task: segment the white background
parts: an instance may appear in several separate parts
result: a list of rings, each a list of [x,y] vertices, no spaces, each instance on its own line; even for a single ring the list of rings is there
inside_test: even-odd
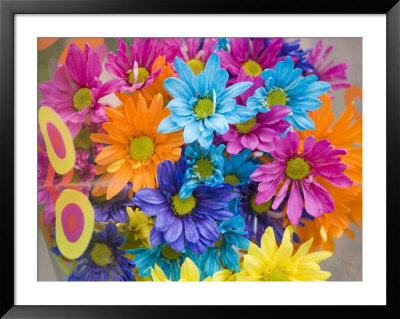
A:
[[[385,34],[386,20],[384,15],[238,15],[177,16],[173,15],[121,15],[115,16],[103,15],[17,15],[15,20],[16,84],[15,106],[16,124],[16,140],[15,155],[16,161],[15,236],[16,304],[168,304],[378,304],[386,304],[386,229],[386,150],[385,145],[386,91]],[[37,188],[36,146],[37,112],[37,37],[117,37],[172,37],[176,36],[253,37],[363,37],[363,238],[363,282],[283,283],[151,283],[143,282],[127,283],[37,282]]]

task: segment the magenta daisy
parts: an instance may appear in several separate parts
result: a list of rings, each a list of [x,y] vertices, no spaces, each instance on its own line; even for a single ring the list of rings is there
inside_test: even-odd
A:
[[[245,148],[248,148],[253,151],[260,150],[258,151],[269,152],[274,149],[274,138],[288,129],[290,124],[283,118],[291,112],[289,108],[277,104],[276,106],[272,107],[270,111],[265,113],[255,112],[255,115],[246,122],[229,125],[229,131],[225,134],[221,136],[222,142],[227,142],[226,149],[229,154],[235,155]]]
[[[129,53],[128,55],[126,43],[120,38],[118,41],[117,55],[112,52],[108,53],[108,62],[104,65],[107,71],[117,78],[123,80],[123,84],[120,86],[120,90],[126,90],[131,92],[139,89],[143,89],[152,83],[162,70],[158,69],[153,72],[151,71],[154,60],[160,55],[160,47],[156,38],[149,38],[143,39],[135,38],[129,48]]]
[[[351,86],[351,83],[346,81],[347,79],[346,71],[348,67],[348,63],[343,63],[335,64],[335,61],[331,61],[324,65],[327,58],[333,47],[332,45],[328,46],[322,54],[323,49],[322,42],[320,39],[314,48],[310,49],[307,63],[308,62],[312,64],[315,68],[315,72],[311,69],[307,71],[307,75],[311,74],[315,74],[319,76],[319,81],[325,81],[331,83],[331,89],[336,90],[342,88],[346,88]]]
[[[43,98],[40,103],[41,106],[47,106],[53,108],[62,118],[66,123],[70,130],[73,137],[79,132],[87,116],[89,116],[90,121],[96,123],[101,123],[107,120],[104,109],[104,105],[99,102],[99,99],[115,91],[119,85],[120,80],[111,80],[103,84],[99,79],[102,69],[102,64],[97,53],[93,52],[89,45],[86,42],[84,52],[77,46],[72,43],[69,48],[65,65],[59,64],[55,71],[52,81],[43,82],[39,86]]]
[[[287,216],[293,225],[297,225],[302,214],[303,206],[303,201],[306,210],[312,217],[317,217],[321,216],[322,212],[328,213],[333,211],[334,207],[334,202],[329,192],[316,181],[315,177],[320,176],[336,187],[349,187],[354,183],[343,173],[348,165],[340,163],[341,159],[338,155],[344,155],[348,152],[344,149],[334,148],[327,139],[316,142],[314,137],[310,136],[305,139],[302,153],[298,153],[299,143],[299,137],[296,131],[289,131],[285,137],[278,136],[274,138],[274,149],[270,154],[276,159],[273,162],[261,165],[258,168],[250,177],[255,181],[260,182],[258,186],[258,194],[256,198],[256,203],[261,204],[266,202],[272,198],[275,194],[279,185],[283,182],[272,204],[272,209],[277,209],[287,194],[288,188],[290,191],[287,208]]]
[[[204,69],[205,65],[210,57],[213,53],[217,44],[218,44],[218,39],[214,38],[204,38],[203,40],[200,38],[188,38],[184,39],[180,38],[165,38],[160,41],[161,51],[161,55],[165,56],[166,60],[171,63],[174,62],[175,57],[178,57],[186,62],[189,66],[195,75],[200,74]]]
[[[254,38],[253,40],[246,38],[230,38],[230,51],[225,51],[219,50],[217,53],[221,61],[221,67],[227,70],[232,76],[228,82],[229,85],[235,83],[241,69],[243,69],[248,76],[255,77],[259,77],[263,70],[269,68],[273,68],[277,62],[283,60],[285,57],[279,57],[278,55],[282,47],[283,42],[282,38],[273,39],[266,44],[265,38]]]

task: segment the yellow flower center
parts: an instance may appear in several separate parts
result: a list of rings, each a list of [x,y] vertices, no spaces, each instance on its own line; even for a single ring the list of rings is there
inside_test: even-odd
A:
[[[205,99],[199,99],[197,103],[194,107],[194,111],[197,116],[201,119],[205,119],[206,118],[212,114],[214,109],[213,106],[213,102],[212,100],[208,98],[203,98]]]
[[[286,93],[281,89],[279,88],[277,88],[268,93],[267,99],[267,103],[269,107],[273,106],[274,105],[286,105],[287,99],[288,101]]]
[[[246,73],[247,74],[254,77],[259,75],[262,73],[262,69],[260,65],[256,62],[252,60],[249,60],[242,65],[242,66]]]
[[[255,202],[258,193],[256,192],[255,192],[250,201],[250,205],[253,210],[254,211],[259,214],[267,213],[270,208],[272,203],[272,199],[260,205]]]
[[[286,163],[286,168],[285,172],[288,177],[293,180],[300,180],[308,175],[310,171],[310,166],[306,160],[300,157],[297,157],[293,159],[289,159]]]
[[[113,259],[112,252],[110,248],[104,243],[95,243],[91,251],[90,250],[90,255],[93,261],[99,266],[104,267],[112,263]]]
[[[205,66],[204,65],[200,60],[196,59],[192,59],[186,62],[193,72],[195,76],[199,74],[203,71]]]
[[[90,138],[90,136],[91,132],[88,131],[83,128],[81,128],[81,129],[74,139],[74,143],[77,148],[84,149],[86,150],[91,148],[92,146],[92,142]]]
[[[241,134],[248,134],[257,123],[257,121],[256,117],[253,117],[248,120],[248,121],[241,123],[234,124],[235,127],[237,131]]]
[[[155,144],[153,139],[147,136],[139,136],[141,137],[133,138],[131,141],[129,147],[130,153],[130,157],[140,162],[147,161],[152,154],[153,156],[155,149]]]
[[[235,175],[234,174],[230,174],[225,176],[224,181],[226,183],[228,183],[232,185],[236,185],[240,183],[240,179]]]
[[[178,259],[181,255],[180,253],[176,252],[173,248],[168,245],[161,247],[161,255],[167,259],[170,260],[174,260]]]
[[[266,274],[264,278],[265,281],[288,281],[288,277],[286,273],[283,268],[279,269],[275,269],[271,272]]]
[[[180,198],[179,194],[176,194],[171,197],[173,208],[175,215],[181,217],[187,214],[190,214],[195,207],[196,205],[196,201],[193,195],[191,195],[187,198],[184,199]]]
[[[93,101],[92,98],[90,91],[88,88],[80,88],[75,94],[73,98],[73,101],[75,110],[80,111],[87,107],[91,105]]]
[[[145,81],[146,81],[147,77],[148,79],[149,73],[146,68],[140,67],[138,69],[138,76],[137,83],[141,83]],[[128,76],[128,80],[130,84],[133,84],[134,82],[134,74],[132,70],[130,72],[129,70],[127,74]]]
[[[205,179],[213,174],[213,166],[211,162],[208,159],[202,158],[198,160],[197,160],[195,164],[198,167],[194,168],[194,169],[195,172],[199,173],[201,178]]]
[[[224,236],[225,235],[221,234],[221,239],[218,241],[214,243],[214,247],[219,248],[224,242]]]

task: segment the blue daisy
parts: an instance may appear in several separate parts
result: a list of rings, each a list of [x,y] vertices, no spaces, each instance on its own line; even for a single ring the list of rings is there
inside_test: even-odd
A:
[[[175,58],[174,65],[177,71],[179,78],[170,77],[164,81],[164,88],[175,98],[168,103],[167,107],[171,110],[172,114],[161,122],[158,128],[158,132],[163,133],[168,133],[177,131],[184,128],[184,137],[185,143],[189,144],[198,141],[202,147],[208,148],[213,141],[214,133],[223,134],[227,132],[229,128],[229,124],[233,124],[246,121],[251,117],[248,110],[243,106],[237,105],[235,98],[240,95],[253,85],[251,82],[243,82],[237,83],[225,89],[229,75],[226,70],[220,68],[220,60],[217,54],[213,53],[207,62],[204,71],[195,76],[189,66],[179,58]]]
[[[125,242],[125,238],[118,235],[117,227],[110,221],[105,227],[105,231],[94,232],[91,240],[84,254],[76,260],[77,266],[73,272],[68,276],[68,281],[135,281],[135,276],[133,270],[136,264],[124,256],[125,251],[118,248],[122,246]]]
[[[282,61],[278,62],[273,70],[269,69],[264,70],[261,75],[265,82],[265,87],[259,88],[255,91],[252,97],[248,98],[246,106],[250,109],[256,109],[264,113],[268,111],[274,105],[284,105],[290,108],[292,113],[284,118],[298,130],[315,129],[315,125],[307,114],[308,111],[317,110],[321,105],[321,101],[317,98],[329,90],[331,86],[328,82],[318,81],[317,75],[309,75],[305,77],[301,76],[302,70],[301,68],[294,69],[294,64],[289,55]]]
[[[95,220],[99,222],[106,222],[112,219],[117,222],[126,222],[128,218],[125,206],[131,202],[128,196],[128,192],[132,185],[133,184],[129,183],[121,190],[121,192],[109,200],[106,200],[106,195],[98,197],[91,196],[91,202],[93,203],[93,207],[95,215]]]
[[[224,156],[223,172],[224,176],[224,182],[233,185],[241,186],[245,184],[250,181],[250,175],[257,169],[258,165],[254,163],[251,157],[252,151],[248,149],[246,149],[240,153],[236,155],[231,155],[229,160]]]
[[[187,168],[187,161],[185,156],[182,156],[176,166],[170,161],[165,161],[157,166],[157,176],[159,184],[159,189],[145,188],[139,190],[132,202],[137,206],[145,213],[150,216],[155,216],[155,224],[150,233],[150,245],[154,247],[166,242],[177,252],[182,252],[187,244],[196,254],[201,254],[205,252],[206,248],[211,246],[220,239],[220,232],[216,222],[229,219],[234,216],[228,207],[228,203],[234,198],[238,196],[237,192],[233,192],[233,185],[225,184],[213,187],[207,185],[201,184],[196,188],[190,196],[184,199],[180,197],[179,192],[184,181],[185,172]]]
[[[188,167],[185,173],[185,181],[181,188],[180,187],[179,196],[183,199],[189,197],[199,184],[214,186],[222,184],[224,181],[223,173],[224,157],[222,153],[226,146],[222,144],[218,146],[212,145],[208,148],[200,147],[196,142],[188,145],[185,151],[185,154],[187,158]]]
[[[239,261],[239,256],[233,247],[241,249],[247,250],[250,242],[245,236],[248,232],[243,230],[245,226],[243,218],[240,214],[231,219],[220,223],[218,225],[221,235],[221,239],[215,243],[214,247],[209,247],[204,254],[200,256],[200,264],[202,271],[202,279],[212,275],[223,267],[225,267],[231,271],[240,272]]]
[[[244,219],[245,225],[244,229],[247,233],[246,238],[252,240],[255,235],[258,246],[267,226],[271,226],[274,230],[275,236],[277,241],[281,241],[284,232],[282,220],[283,203],[275,212],[271,208],[272,200],[259,205],[254,201],[257,195],[257,183],[249,182],[246,186],[241,189],[241,195],[239,198],[238,208],[240,215],[242,215]]]
[[[126,252],[135,256],[133,260],[139,270],[139,275],[143,277],[149,276],[151,268],[156,264],[161,268],[167,277],[173,281],[178,281],[180,278],[180,268],[187,257],[194,261],[197,266],[199,266],[199,258],[187,247],[181,252],[176,252],[172,247],[165,243],[152,248],[145,248],[147,247],[127,250]]]
[[[301,49],[299,44],[300,40],[301,39],[297,39],[291,42],[283,41],[281,50],[278,54],[279,57],[285,56],[289,55],[290,56],[296,60],[295,65],[296,68],[301,68],[304,75],[309,70],[314,72],[316,71],[314,67],[311,63],[309,63],[307,59],[307,55],[310,50],[309,49],[305,50]]]

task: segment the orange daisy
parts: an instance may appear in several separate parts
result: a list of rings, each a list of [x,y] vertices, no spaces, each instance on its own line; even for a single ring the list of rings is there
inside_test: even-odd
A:
[[[96,156],[95,162],[100,165],[96,168],[97,174],[101,176],[92,191],[92,196],[99,196],[106,194],[107,200],[119,193],[130,181],[134,184],[132,190],[136,192],[143,187],[155,188],[157,184],[156,175],[157,165],[165,160],[176,162],[181,156],[181,146],[184,142],[182,131],[170,133],[157,133],[158,127],[161,121],[170,115],[170,110],[163,107],[163,96],[159,94],[155,95],[148,108],[144,95],[139,94],[135,104],[132,98],[125,99],[119,110],[111,108],[106,108],[106,114],[110,122],[103,123],[103,127],[107,134],[103,133],[91,134],[91,141],[98,143],[109,144]]]
[[[354,100],[355,96],[361,97],[361,89],[353,86],[346,91],[345,97],[347,104],[345,109],[334,123],[335,114],[332,111],[332,106],[331,99],[327,93],[320,97],[322,105],[318,110],[310,112],[309,114],[316,126],[315,130],[307,130],[298,132],[302,144],[306,137],[312,135],[318,140],[327,139],[334,145],[339,148],[345,148],[348,153],[342,157],[342,162],[348,165],[344,173],[352,179],[357,185],[346,188],[338,188],[317,177],[318,182],[330,193],[335,203],[335,207],[334,211],[328,214],[324,214],[320,217],[316,218],[312,221],[303,220],[304,227],[296,227],[296,231],[302,242],[306,241],[312,237],[314,238],[311,249],[316,250],[324,250],[333,251],[335,246],[334,241],[335,238],[340,238],[344,233],[353,239],[353,233],[348,226],[351,221],[361,228],[362,212],[362,146],[362,121],[361,114],[355,109]]]

